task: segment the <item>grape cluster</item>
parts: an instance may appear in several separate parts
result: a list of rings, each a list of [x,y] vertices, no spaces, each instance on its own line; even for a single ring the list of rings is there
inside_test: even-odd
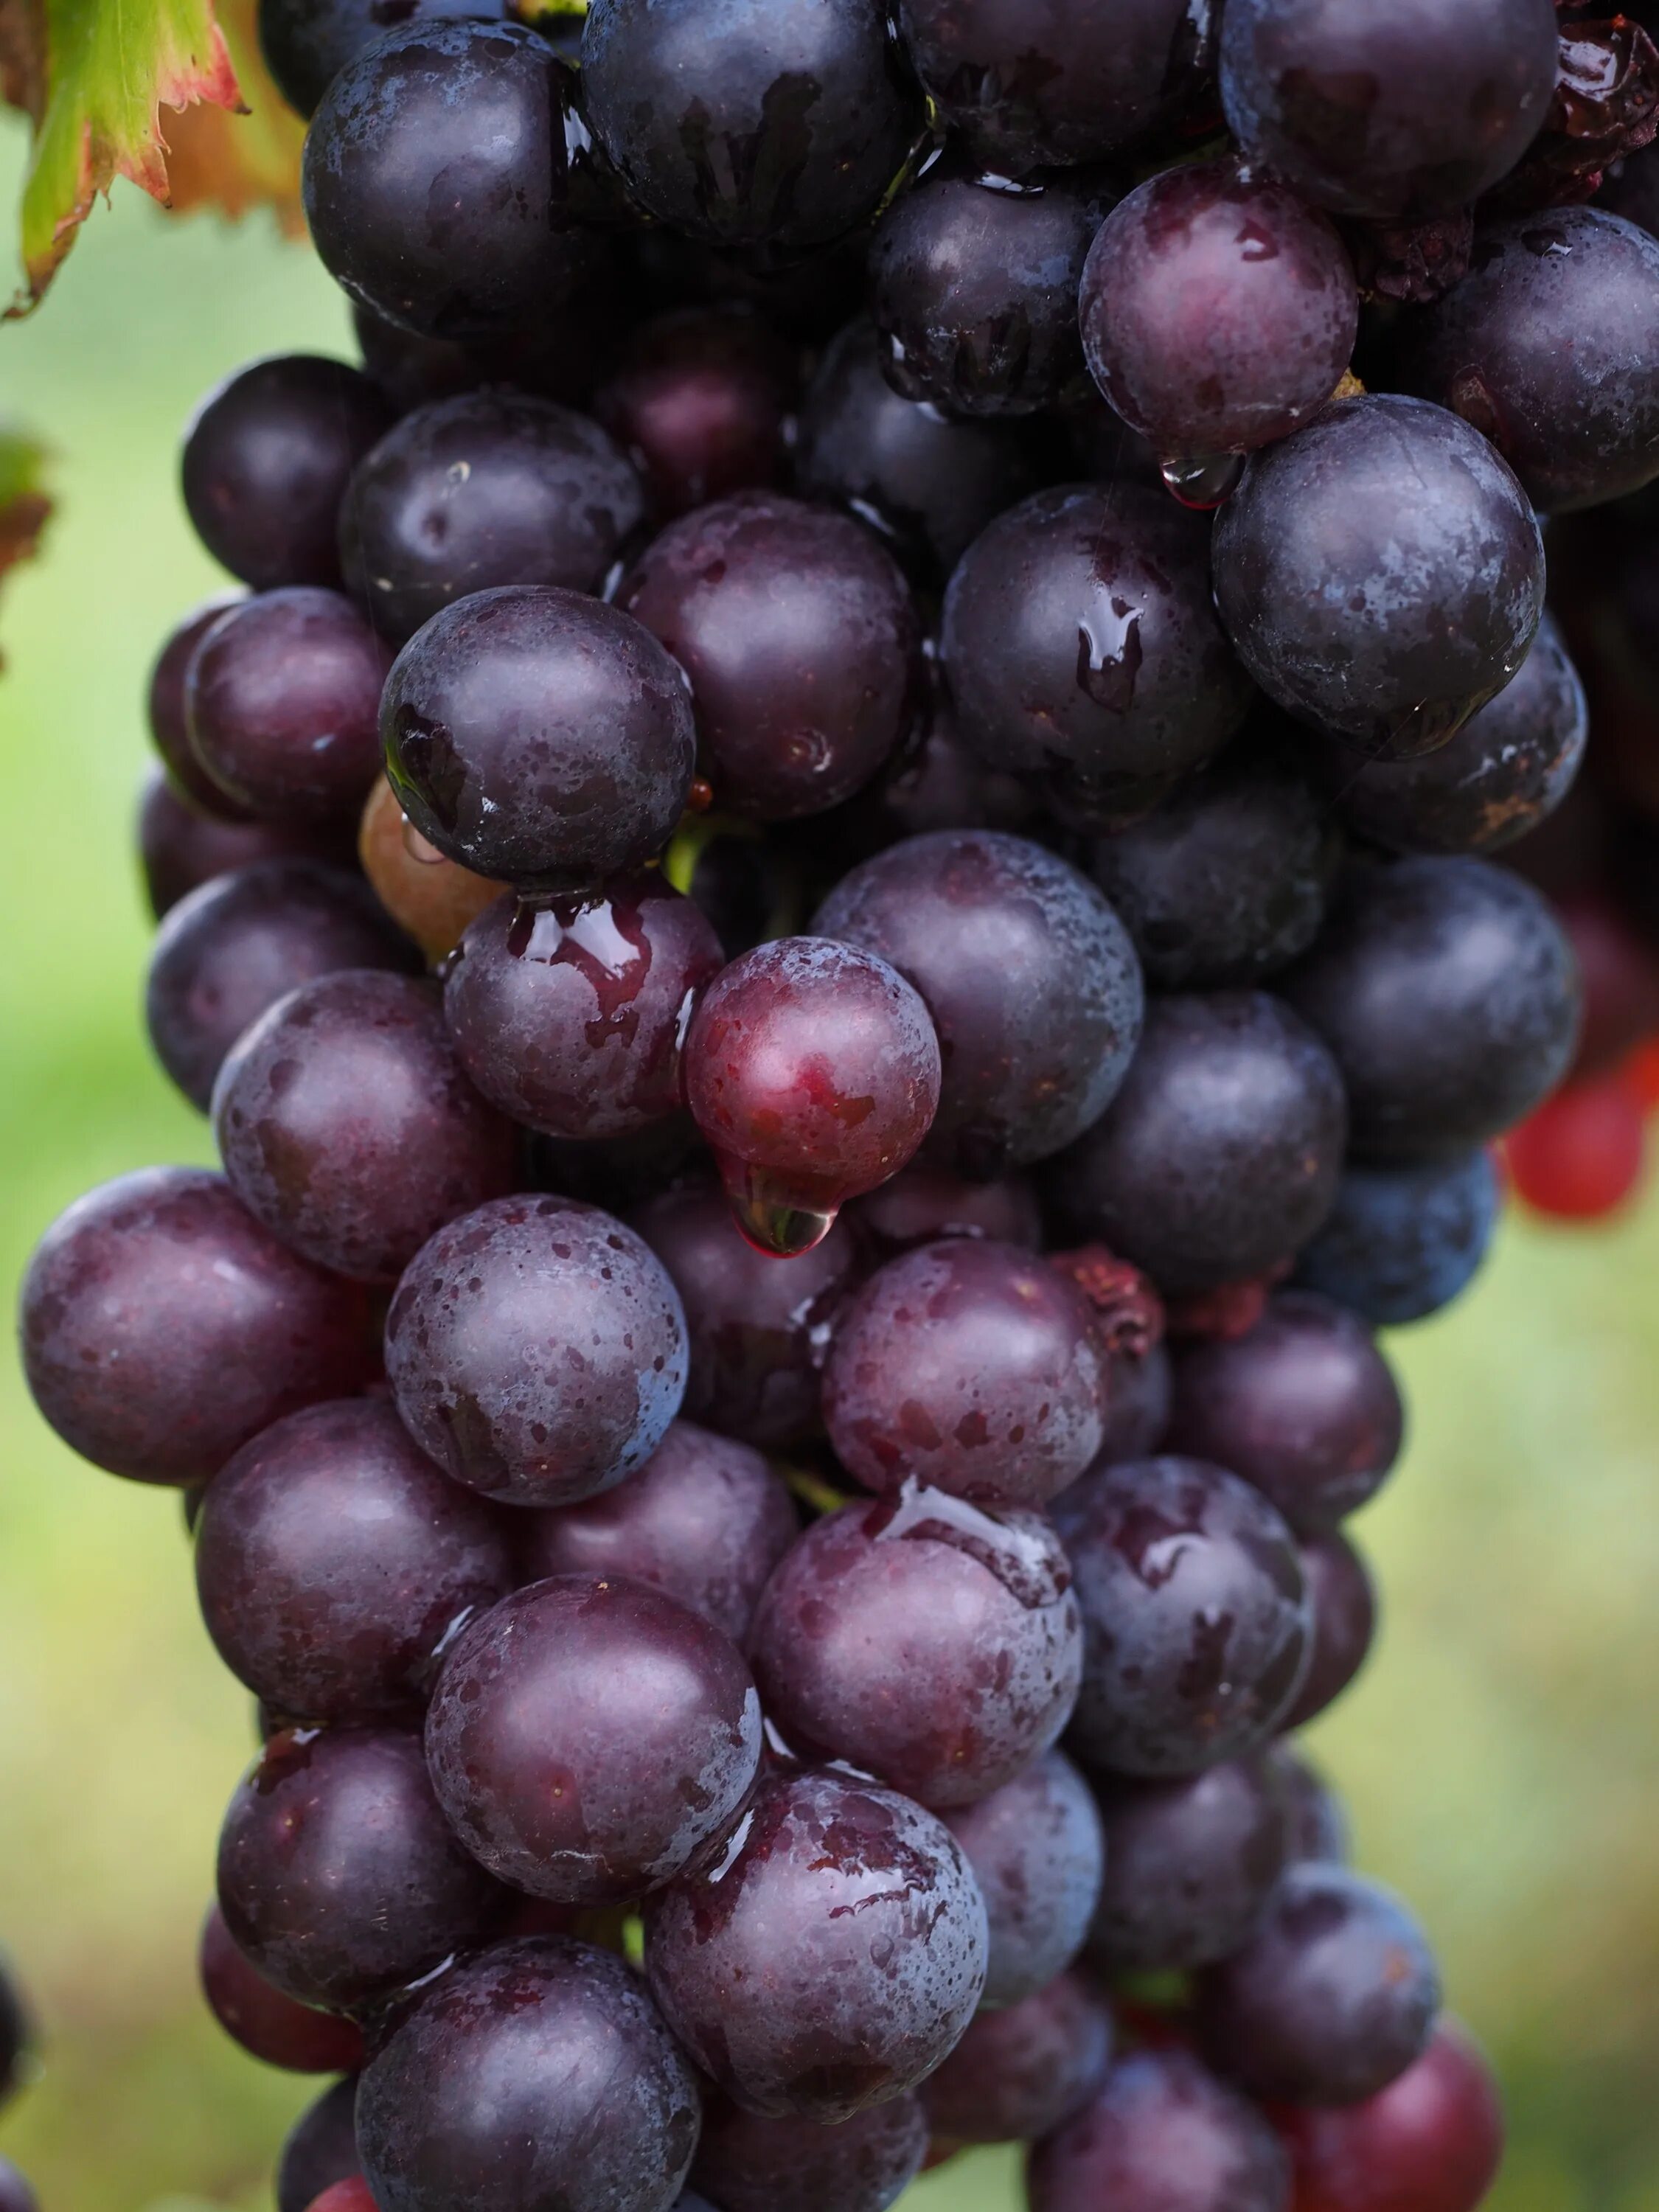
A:
[[[308,131],[304,195],[317,252],[354,302],[362,368],[299,356],[254,364],[210,398],[185,434],[184,492],[204,541],[247,590],[187,615],[156,662],[143,855],[161,925],[147,1008],[159,1060],[212,1123],[223,1172],[159,1168],[94,1192],[46,1233],[23,1287],[24,1358],[46,1418],[96,1465],[184,1492],[209,1632],[258,1705],[261,1753],[226,1814],[202,1978],[228,2032],[270,2063],[337,2075],[282,2153],[280,2212],[880,2212],[921,2168],[972,2142],[1028,2142],[1034,2212],[1473,2212],[1499,2156],[1496,2096],[1407,1907],[1348,1866],[1340,1808],[1289,1741],[1364,1664],[1376,1597],[1347,1524],[1395,1467],[1405,1414],[1379,1330],[1443,1308],[1474,1276],[1525,1148],[1659,1024],[1651,866],[1557,905],[1550,853],[1588,801],[1586,662],[1607,760],[1649,793],[1659,447],[1659,58],[1642,30],[1524,0],[606,0],[534,29],[483,0],[261,0],[264,46]],[[1578,511],[1613,499],[1622,565],[1615,635]],[[1569,556],[1548,617],[1544,527]]]

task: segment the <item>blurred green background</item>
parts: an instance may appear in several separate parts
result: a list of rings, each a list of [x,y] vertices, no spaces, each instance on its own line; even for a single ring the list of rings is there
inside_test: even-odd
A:
[[[1510,1224],[1483,1283],[1455,1314],[1395,1341],[1414,1416],[1406,1467],[1358,1529],[1385,1586],[1386,1626],[1373,1666],[1313,1742],[1352,1799],[1362,1862],[1413,1899],[1443,1953],[1452,2000],[1496,2054],[1510,2098],[1515,2141],[1495,2212],[1659,2212],[1659,1204],[1589,1236]],[[42,560],[8,580],[0,623],[0,1274],[11,1285],[40,1231],[81,1190],[139,1164],[208,1158],[207,1132],[149,1063],[138,1016],[148,930],[131,854],[131,812],[146,757],[140,702],[149,659],[171,620],[222,580],[189,534],[174,487],[176,435],[199,393],[250,356],[297,348],[349,352],[345,313],[315,262],[262,224],[173,223],[125,185],[94,217],[42,313],[0,331],[0,406],[52,440],[60,507]],[[197,1620],[178,1501],[86,1468],[43,1429],[9,1358],[0,1367],[0,1942],[17,1961],[46,2029],[42,2077],[0,2124],[0,2147],[33,2174],[46,2212],[179,2212],[266,2207],[273,2148],[312,2088],[246,2060],[211,2027],[194,1990],[193,1952],[221,1808],[252,1746],[248,1701],[216,1664]],[[906,2199],[914,2212],[994,2212],[1013,2203],[1012,2157],[950,2167]],[[14,200],[23,133],[13,117],[0,137],[0,206]]]

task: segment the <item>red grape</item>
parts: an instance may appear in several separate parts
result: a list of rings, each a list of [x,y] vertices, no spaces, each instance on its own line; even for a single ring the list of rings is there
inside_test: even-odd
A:
[[[1340,2110],[1287,2112],[1279,2120],[1295,2166],[1294,2212],[1476,2212],[1496,2177],[1503,2153],[1504,2122],[1496,2086],[1480,2050],[1461,2027],[1443,2020],[1424,2054],[1395,2081],[1367,2101]]]
[[[1553,1218],[1580,1222],[1607,1218],[1628,1201],[1642,1184],[1647,1164],[1647,1119],[1641,1100],[1619,1076],[1605,1076],[1569,1084],[1549,1098],[1507,1137],[1504,1152],[1519,1195],[1537,1212]]]
[[[242,2048],[268,2064],[298,2073],[336,2073],[353,2070],[362,2063],[363,2039],[361,2029],[352,2021],[301,2005],[266,1981],[235,1948],[216,1904],[209,1909],[200,1938],[198,1964],[204,1994],[218,2023]]]

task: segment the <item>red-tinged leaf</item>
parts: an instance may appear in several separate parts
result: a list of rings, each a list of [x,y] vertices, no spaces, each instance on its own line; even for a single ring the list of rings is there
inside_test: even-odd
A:
[[[180,214],[208,207],[236,220],[259,206],[270,206],[284,230],[295,236],[303,231],[299,178],[306,125],[282,100],[264,66],[256,32],[257,0],[217,0],[216,18],[232,60],[245,112],[238,114],[209,102],[199,102],[167,121],[166,134],[171,208]]]

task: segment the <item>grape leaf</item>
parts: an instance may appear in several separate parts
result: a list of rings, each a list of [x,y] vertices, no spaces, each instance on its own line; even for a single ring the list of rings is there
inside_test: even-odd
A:
[[[256,35],[257,0],[217,0],[216,12],[242,96],[243,110],[238,113],[209,101],[199,102],[168,121],[167,167],[171,185],[171,208],[179,214],[209,206],[234,219],[261,205],[270,205],[285,232],[298,236],[305,229],[300,195],[300,171],[306,124],[283,100],[265,68]]]

